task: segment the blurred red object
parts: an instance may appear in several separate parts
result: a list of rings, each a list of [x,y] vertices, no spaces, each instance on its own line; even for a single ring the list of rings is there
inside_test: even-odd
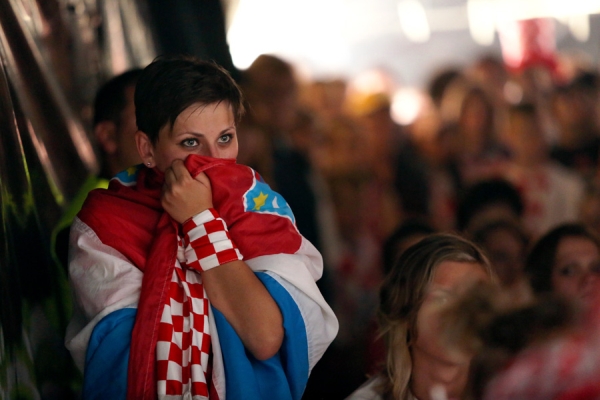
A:
[[[503,59],[508,68],[516,72],[522,71],[532,67],[544,67],[549,69],[553,73],[557,72],[556,42],[555,35],[555,21],[550,18],[538,18],[518,21],[512,21],[501,24],[498,28],[503,57]]]
[[[592,307],[584,312],[579,325],[559,336],[544,342],[534,344],[518,354],[500,373],[491,380],[485,391],[484,400],[502,400],[517,399],[540,400],[600,400],[600,295],[596,295],[595,301],[591,301]]]

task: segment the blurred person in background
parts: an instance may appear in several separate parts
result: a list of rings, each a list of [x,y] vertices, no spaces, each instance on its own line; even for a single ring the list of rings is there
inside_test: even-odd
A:
[[[339,353],[339,364],[346,365],[343,380],[343,390],[337,392],[345,397],[361,383],[369,367],[369,345],[371,338],[370,323],[374,316],[377,304],[377,291],[383,276],[381,261],[382,243],[402,221],[414,215],[425,215],[427,206],[427,182],[421,165],[416,162],[420,156],[407,133],[390,116],[390,97],[382,92],[355,92],[347,100],[345,108],[349,114],[330,119],[325,136],[327,141],[323,146],[319,164],[326,169],[339,219],[344,246],[342,261],[336,268],[334,309],[340,317],[340,332],[333,346]]]
[[[492,179],[479,182],[468,188],[459,202],[457,212],[457,224],[456,229],[483,249],[488,256],[495,273],[498,277],[500,286],[506,291],[512,293],[514,297],[526,299],[530,296],[528,282],[523,272],[526,254],[531,235],[523,226],[522,218],[524,210],[524,204],[520,193],[514,185],[503,179]]]
[[[363,135],[363,147],[360,151],[365,154],[365,163],[361,168],[365,171],[368,182],[368,203],[375,205],[373,212],[369,213],[369,221],[367,222],[379,241],[388,234],[400,221],[402,217],[401,195],[394,189],[395,166],[396,162],[395,156],[401,143],[405,138],[401,128],[392,119],[390,113],[390,99],[386,93],[365,93],[359,92],[349,95],[346,106],[355,123],[360,125],[360,131]]]
[[[278,179],[280,190],[293,198],[297,208],[307,195],[305,191],[311,191],[315,200],[314,210],[305,211],[297,216],[305,219],[311,217],[315,219],[314,231],[309,230],[309,225],[306,221],[301,223],[299,228],[306,230],[314,240],[318,240],[317,245],[322,254],[326,268],[318,284],[325,298],[330,302],[334,302],[335,282],[335,267],[339,264],[342,257],[343,247],[339,224],[331,191],[325,177],[315,163],[315,146],[322,134],[322,123],[318,115],[313,111],[305,107],[299,107],[294,121],[289,132],[289,140],[294,150],[298,155],[297,165],[303,170],[307,186],[303,184],[294,185],[289,176],[285,179],[289,169],[285,169],[276,175]],[[293,161],[288,160],[289,164],[294,165]]]
[[[356,93],[349,97],[347,106],[351,114],[363,128],[366,146],[362,151],[367,153],[368,160],[365,168],[371,175],[371,204],[377,204],[380,210],[379,215],[373,214],[373,223],[378,235],[381,241],[390,234],[403,219],[414,217],[424,217],[428,215],[429,189],[425,162],[409,133],[393,120],[391,113],[391,100],[388,94],[381,92],[373,93]]]
[[[450,348],[444,341],[440,331],[442,314],[460,295],[476,284],[491,281],[493,275],[490,264],[481,250],[470,242],[455,235],[435,234],[427,237],[407,249],[399,258],[386,278],[380,292],[380,303],[378,315],[381,333],[385,339],[387,351],[386,364],[383,371],[371,378],[347,398],[352,400],[369,399],[431,400],[438,398],[459,399],[465,391],[472,354]]]
[[[383,245],[382,254],[383,275],[386,277],[402,253],[410,247],[431,234],[435,233],[435,229],[426,222],[420,219],[411,219],[405,221],[397,227],[394,231],[385,241]]]
[[[94,106],[94,135],[99,145],[101,154],[101,169],[99,177],[106,178],[111,178],[128,167],[141,163],[140,157],[135,146],[135,133],[137,129],[135,117],[134,93],[137,80],[143,69],[133,69],[117,76],[105,83],[97,93]]]
[[[325,118],[320,136],[313,144],[315,165],[326,180],[331,196],[340,235],[340,250],[338,262],[332,266],[332,278],[334,285],[334,299],[332,304],[340,323],[340,329],[338,335],[312,374],[304,399],[343,399],[363,381],[366,368],[367,348],[366,344],[368,323],[373,316],[377,301],[377,288],[381,281],[380,254],[380,240],[373,219],[373,209],[371,205],[373,181],[369,168],[364,128],[348,115],[338,115],[330,118]]]
[[[511,76],[502,59],[492,54],[484,54],[476,59],[473,63],[466,68],[465,75],[484,90],[497,111],[501,111],[505,107],[506,103],[505,93],[506,85],[509,81]]]
[[[492,342],[492,349],[496,373],[483,372],[488,377],[480,398],[484,400],[510,400],[517,399],[540,400],[552,399],[569,400],[600,400],[600,384],[598,380],[600,373],[600,344],[598,340],[600,329],[600,315],[598,308],[580,314],[561,299],[544,299],[538,303],[498,317],[490,326],[490,330],[496,330],[499,334],[489,336]],[[499,363],[497,354],[502,346],[505,350],[505,361]]]
[[[298,156],[293,147],[289,136],[296,119],[299,108],[299,87],[293,66],[286,61],[278,57],[270,55],[260,55],[247,69],[242,71],[240,86],[244,94],[248,107],[248,111],[240,125],[240,139],[242,143],[240,155],[240,163],[251,166],[261,173],[267,182],[276,187],[277,181],[275,176],[276,160],[280,161],[286,155]]]
[[[79,211],[90,190],[98,188],[107,188],[110,179],[118,173],[130,167],[141,163],[141,159],[138,153],[134,137],[137,130],[135,115],[134,94],[136,81],[142,70],[137,68],[115,76],[103,84],[98,90],[94,100],[93,133],[97,146],[100,164],[100,172],[96,175],[92,175],[85,181],[54,229],[52,237],[53,243],[52,247],[55,260],[66,270],[68,263],[68,242],[70,227],[74,217]]]
[[[598,108],[600,81],[598,73],[580,73],[571,83],[557,87],[552,95],[552,114],[558,127],[558,140],[551,149],[551,157],[563,165],[576,171],[586,178],[593,177],[598,167],[598,157],[600,149],[600,128],[598,124]]]
[[[496,117],[497,111],[484,90],[474,85],[468,90],[461,103],[460,115],[458,120],[457,133],[458,147],[455,160],[459,174],[460,181],[457,189],[459,193],[465,188],[481,180],[499,177],[508,157],[507,151],[499,140]]]
[[[449,87],[454,83],[465,79],[462,69],[455,67],[447,66],[434,73],[427,84],[427,92],[432,101],[435,108],[440,114],[440,118],[444,119],[441,110],[443,100]],[[447,119],[442,122],[449,122],[449,120]]]
[[[577,174],[554,161],[549,156],[549,152],[545,137],[540,124],[537,108],[532,103],[523,103],[509,108],[504,137],[511,154],[511,161],[507,166],[504,177],[518,187],[524,202],[523,223],[528,232],[534,237],[538,237],[549,229],[558,224],[578,219],[585,188],[583,179]]]
[[[446,343],[473,354],[469,380],[462,400],[512,400],[516,399],[539,400],[557,399],[566,400],[592,400],[600,398],[600,386],[597,381],[600,371],[600,342],[598,336],[600,325],[600,302],[595,301],[592,309],[582,312],[568,300],[555,294],[547,294],[538,298],[518,298],[498,287],[483,284],[469,290],[448,308],[442,317],[442,335]]]
[[[429,199],[429,219],[431,224],[440,231],[450,231],[456,228],[456,215],[459,200],[458,196],[462,193],[462,186],[460,174],[456,161],[458,152],[457,128],[455,124],[444,124],[435,130],[430,141],[425,147],[421,147],[423,156],[427,161],[429,185],[431,193]]]
[[[587,226],[593,231],[599,233],[600,231],[600,184],[599,177],[597,177],[587,183],[585,192],[580,209],[580,213],[579,220]]]
[[[329,188],[324,186],[322,172],[314,165],[314,149],[321,136],[320,116],[300,103],[300,83],[293,65],[277,56],[262,54],[245,70],[241,71],[240,85],[247,104],[247,112],[241,121],[238,129],[240,144],[238,162],[255,168],[274,189],[284,197],[294,211],[296,225],[301,234],[319,250],[324,258],[323,276],[317,283],[324,298],[335,310],[338,280],[335,269],[341,262],[338,235],[338,225]],[[338,355],[335,341],[312,372],[304,394],[305,399],[320,398],[326,390],[337,390],[337,384],[343,385],[345,378],[337,379],[331,375],[331,364],[337,365]],[[344,321],[340,321],[340,335],[347,331]]]
[[[382,252],[383,277],[387,276],[403,252],[429,235],[435,233],[434,228],[424,221],[419,219],[411,219],[403,222],[386,240],[383,245]],[[385,343],[378,334],[377,318],[374,315],[369,324],[369,332],[367,336],[367,376],[378,373],[385,363],[386,352]]]
[[[316,168],[332,183],[342,179],[360,178],[366,180],[368,176],[368,171],[366,167],[369,159],[367,154],[364,150],[366,146],[366,139],[363,127],[352,118],[345,115],[338,116],[323,120],[323,126],[319,136],[313,146],[313,154]]]
[[[459,201],[457,212],[457,227],[458,231],[466,235],[470,235],[485,225],[493,221],[502,220],[516,221],[520,224],[521,218],[523,214],[524,206],[523,201],[519,192],[516,187],[509,182],[503,179],[492,179],[482,181],[469,187],[462,197]]]
[[[589,229],[583,223],[568,223],[557,226],[538,239],[531,249],[526,260],[525,271],[534,293],[541,296],[547,293],[556,293],[584,308],[591,306],[590,302],[600,289],[600,240],[597,234]]]
[[[429,196],[427,210],[430,223],[437,229],[441,231],[450,231],[454,228],[456,223],[455,218],[458,196],[462,189],[462,182],[458,163],[460,148],[458,126],[459,106],[466,87],[466,79],[460,70],[448,67],[443,69],[433,76],[428,85],[428,93],[430,101],[426,102],[421,115],[411,124],[407,128],[412,136],[425,165],[429,189]]]
[[[310,80],[301,82],[300,97],[301,103],[319,114],[324,120],[330,120],[343,115],[347,89],[348,84],[346,80],[341,78],[327,80]]]
[[[462,230],[460,205],[469,190],[479,182],[501,177],[509,154],[499,140],[496,127],[497,110],[484,90],[470,81],[463,75],[455,76],[444,90],[439,109],[440,123],[435,129],[429,144],[422,150],[427,162],[430,191],[429,202],[429,216],[432,224],[438,229],[446,231],[456,229]]]
[[[485,251],[497,276],[502,287],[516,296],[528,296],[529,290],[527,289],[528,285],[524,272],[525,261],[527,254],[529,241],[529,237],[518,220],[510,219],[497,219],[486,222],[471,234],[471,239]]]
[[[337,228],[330,225],[334,222],[328,193],[323,189],[323,185],[310,155],[312,144],[316,137],[313,115],[301,108],[299,98],[299,84],[293,65],[278,57],[270,55],[260,55],[242,74],[240,85],[246,99],[248,111],[239,126],[240,152],[238,162],[256,169],[271,186],[287,200],[294,212],[298,229],[318,250],[327,255],[336,253],[336,248],[324,248],[329,245],[337,245],[323,238]],[[317,283],[327,300],[331,301],[333,295],[330,274],[332,259],[325,259],[324,277]]]

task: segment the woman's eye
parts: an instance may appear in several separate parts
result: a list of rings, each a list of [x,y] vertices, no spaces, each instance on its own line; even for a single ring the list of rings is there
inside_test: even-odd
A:
[[[232,136],[231,134],[227,134],[219,137],[218,141],[223,144],[224,143],[228,143],[232,140]]]
[[[191,139],[186,139],[181,142],[181,145],[185,147],[193,147],[198,145],[198,143],[197,139],[193,139],[189,138]]]
[[[561,268],[560,267],[558,271],[560,276],[573,276],[576,272],[576,267],[571,265],[568,265]]]

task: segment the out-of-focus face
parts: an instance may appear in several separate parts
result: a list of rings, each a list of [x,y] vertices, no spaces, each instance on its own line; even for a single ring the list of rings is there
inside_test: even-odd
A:
[[[170,166],[174,160],[179,159],[184,160],[188,155],[193,154],[218,158],[225,158],[236,159],[238,152],[238,143],[236,127],[231,106],[225,102],[206,105],[197,103],[192,105],[179,114],[171,128],[167,125],[160,129],[158,141],[150,147],[151,160],[144,158],[144,151],[140,150],[145,162],[151,161],[159,170],[163,171]]]
[[[298,87],[293,75],[282,74],[269,75],[265,72],[258,74],[255,78],[256,82],[250,89],[245,91],[248,102],[256,120],[260,124],[276,131],[288,131],[294,123],[298,106]]]
[[[490,107],[486,100],[479,95],[471,95],[465,99],[460,119],[460,123],[464,131],[467,135],[471,135],[466,139],[477,140],[481,140],[482,138],[473,135],[479,135],[485,132],[482,131],[489,129],[489,125],[491,116],[489,115],[491,111]]]
[[[600,288],[600,253],[598,248],[594,242],[584,237],[573,236],[563,238],[560,242],[557,249],[551,279],[554,292],[558,293],[565,296],[570,299],[583,301],[584,306],[588,300],[589,301],[594,298],[595,294]]]
[[[508,143],[516,159],[520,162],[538,162],[543,159],[547,152],[545,140],[539,124],[534,116],[519,114],[515,114],[510,117],[508,126],[507,135]]]
[[[444,261],[438,265],[434,273],[433,278],[426,290],[424,300],[418,312],[416,325],[417,339],[413,343],[413,359],[422,354],[447,362],[461,363],[467,361],[462,354],[454,354],[450,352],[440,339],[440,332],[441,316],[450,304],[457,299],[476,283],[480,282],[489,281],[489,276],[480,264],[475,263],[448,261]]]
[[[505,228],[498,228],[487,234],[485,240],[482,244],[489,254],[489,258],[500,281],[505,286],[510,286],[516,282],[522,275],[525,259],[526,248],[523,242],[516,234]]]

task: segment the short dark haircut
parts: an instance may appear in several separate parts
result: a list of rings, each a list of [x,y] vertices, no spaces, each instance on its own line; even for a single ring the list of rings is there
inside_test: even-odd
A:
[[[136,117],[138,129],[146,134],[154,144],[158,140],[159,130],[168,124],[172,127],[179,114],[195,103],[206,105],[225,102],[231,105],[235,121],[239,122],[244,111],[242,94],[238,86],[227,71],[222,67],[213,62],[204,61],[191,56],[178,55],[176,56],[159,56],[143,70],[137,84],[134,98],[136,109]]]
[[[121,114],[127,105],[127,99],[125,93],[127,88],[131,87],[135,87],[137,81],[142,71],[142,68],[135,68],[113,77],[104,83],[97,91],[94,102],[94,106],[93,125],[95,126],[99,123],[104,121],[119,122]]]
[[[530,251],[526,261],[525,272],[528,276],[531,287],[536,294],[548,293],[553,291],[552,282],[552,272],[556,259],[556,253],[561,241],[567,237],[579,237],[591,240],[600,250],[600,239],[596,233],[581,223],[565,223],[554,228],[538,239]]]
[[[459,68],[449,67],[434,75],[428,83],[427,90],[436,107],[440,107],[446,91],[452,83],[462,78],[463,74]]]
[[[497,230],[505,230],[510,232],[526,248],[529,244],[529,236],[521,225],[514,220],[506,219],[499,219],[488,222],[477,229],[471,234],[471,239],[475,243],[481,246],[484,246],[489,234],[490,234]]]
[[[527,102],[523,102],[525,103],[521,103],[509,106],[508,110],[509,110],[510,115],[516,115],[514,114],[525,115],[535,117],[537,117],[537,108],[534,103]]]
[[[500,178],[485,180],[477,183],[468,188],[462,197],[459,201],[457,213],[457,227],[460,231],[464,231],[468,226],[474,216],[480,211],[489,206],[499,204],[505,204],[519,217],[522,215],[524,207],[522,198],[517,188],[509,182]]]

